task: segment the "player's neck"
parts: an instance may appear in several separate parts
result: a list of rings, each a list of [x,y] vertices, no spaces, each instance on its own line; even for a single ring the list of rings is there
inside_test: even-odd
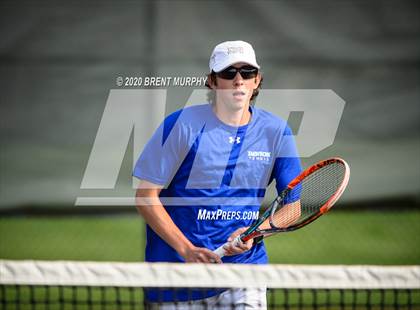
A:
[[[245,125],[249,123],[251,118],[251,114],[249,110],[249,104],[245,105],[243,109],[235,110],[231,110],[227,108],[224,104],[219,104],[215,103],[213,106],[213,111],[219,120],[226,124],[230,126],[237,127]]]

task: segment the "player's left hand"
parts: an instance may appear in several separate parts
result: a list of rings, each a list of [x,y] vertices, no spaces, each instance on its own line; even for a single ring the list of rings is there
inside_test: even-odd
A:
[[[233,233],[231,235],[227,240],[229,243],[223,247],[226,251],[226,255],[230,256],[231,255],[237,255],[245,252],[251,249],[251,248],[253,244],[253,239],[249,240],[246,242],[240,242],[236,245],[232,242],[235,238],[245,231],[246,231],[248,227],[243,227],[238,229]]]

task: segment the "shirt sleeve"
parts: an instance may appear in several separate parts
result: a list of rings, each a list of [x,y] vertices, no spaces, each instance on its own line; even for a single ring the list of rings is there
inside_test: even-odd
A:
[[[177,116],[173,117],[169,116],[160,126],[146,145],[137,161],[132,176],[160,185],[168,186],[173,178],[186,154],[186,131],[181,123],[182,122],[176,122]]]
[[[292,131],[287,125],[281,135],[276,148],[276,156],[271,178],[276,180],[276,188],[278,193],[284,190],[289,183],[297,176],[301,173],[301,167],[300,160],[295,143]]]

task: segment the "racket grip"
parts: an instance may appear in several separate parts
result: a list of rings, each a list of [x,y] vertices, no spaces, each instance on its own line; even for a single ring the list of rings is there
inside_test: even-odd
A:
[[[226,255],[226,251],[224,247],[227,245],[231,244],[231,243],[235,245],[239,244],[241,241],[241,236],[237,236],[233,241],[229,242],[227,242],[215,250],[213,252],[219,256],[221,258],[225,256]]]

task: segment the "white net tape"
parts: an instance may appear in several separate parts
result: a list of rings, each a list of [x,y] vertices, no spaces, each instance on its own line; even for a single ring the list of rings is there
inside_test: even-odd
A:
[[[224,265],[208,264],[136,263],[92,262],[58,261],[22,261],[0,260],[0,284],[21,285],[58,285],[81,286],[112,286],[135,287],[250,287],[289,288],[374,289],[385,289],[389,288],[410,289],[420,288],[420,266],[378,266],[366,265],[358,266],[324,265],[241,265],[226,264]]]

